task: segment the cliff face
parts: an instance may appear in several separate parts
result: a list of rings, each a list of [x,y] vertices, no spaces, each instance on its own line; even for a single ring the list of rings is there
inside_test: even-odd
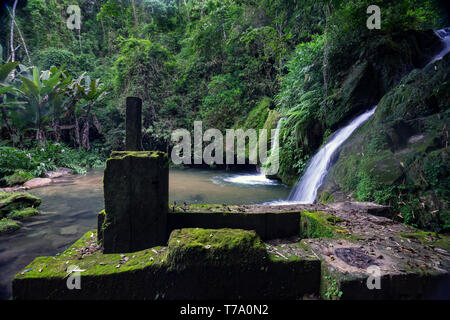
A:
[[[335,74],[334,78],[338,85],[332,96],[325,121],[327,127],[334,130],[341,127],[357,114],[362,112],[377,104],[384,95],[397,84],[406,75],[415,68],[422,68],[438,52],[442,49],[442,43],[432,30],[422,31],[411,30],[392,34],[381,34],[364,40],[364,45],[357,49],[345,48],[335,57],[330,57],[331,63],[331,71]]]
[[[301,124],[298,130],[302,134],[296,134],[296,143],[291,143],[286,139],[281,142],[282,147],[289,145],[289,149],[295,149],[294,151],[281,153],[281,162],[279,176],[285,183],[292,184],[297,180],[299,172],[298,158],[312,156],[324,142],[331,133],[343,127],[352,119],[376,105],[380,99],[398,84],[400,80],[416,68],[422,68],[434,55],[442,50],[443,46],[439,37],[431,30],[423,31],[410,30],[393,33],[374,33],[351,43],[341,42],[330,49],[328,70],[329,82],[327,97],[317,95],[314,99],[304,98],[309,94],[313,95],[316,90],[308,91],[310,87],[321,86],[316,83],[323,81],[322,77],[315,77],[313,81],[300,82],[302,78],[301,70],[294,68],[286,78],[296,80],[291,82],[293,89],[284,89],[282,95],[283,99],[289,100],[293,110],[296,104],[303,105],[307,115],[301,118]],[[304,77],[308,78],[317,71],[309,71]],[[303,84],[303,88],[295,88],[297,81]],[[303,95],[295,92],[309,92]],[[287,112],[286,118],[290,117],[291,113]],[[321,54],[316,59],[323,59]]]
[[[363,201],[369,200],[392,205],[394,209],[394,215],[420,227],[439,231],[450,227],[449,209],[448,200],[450,196],[449,136],[448,131],[450,110],[449,106],[450,90],[450,55],[446,55],[442,60],[428,65],[422,69],[415,69],[382,98],[373,117],[353,134],[342,147],[335,164],[330,170],[319,192],[318,199],[330,199],[339,200],[351,198]]]

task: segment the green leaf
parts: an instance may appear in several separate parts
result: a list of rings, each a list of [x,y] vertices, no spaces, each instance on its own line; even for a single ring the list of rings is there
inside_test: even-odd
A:
[[[1,87],[0,90],[0,95],[7,93],[10,93],[14,91],[14,87],[12,86],[4,86],[6,87]]]
[[[3,82],[11,72],[13,70],[19,65],[19,62],[9,62],[1,66],[0,67],[0,82]]]
[[[40,81],[39,74],[39,70],[36,66],[34,69],[33,67],[33,81],[38,88],[40,88]]]
[[[26,90],[28,91],[38,99],[39,97],[39,93],[40,91],[38,86],[32,81],[27,78],[23,77],[19,78],[21,79]]]

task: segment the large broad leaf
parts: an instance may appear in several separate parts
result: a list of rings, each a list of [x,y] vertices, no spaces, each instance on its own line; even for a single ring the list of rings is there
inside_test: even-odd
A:
[[[14,69],[19,65],[19,62],[9,62],[1,66],[0,67],[0,82],[3,82],[11,72]]]
[[[54,90],[55,90],[56,85],[60,82],[60,77],[59,79],[60,73],[54,76],[53,76],[47,80],[43,81],[44,86],[41,90],[41,95],[45,95],[49,93]]]
[[[37,99],[39,99],[39,94],[40,90],[38,86],[32,81],[27,78],[23,77],[19,78],[22,80],[23,85],[25,88],[25,90],[32,94]]]
[[[39,70],[36,66],[34,69],[33,67],[33,81],[38,88],[40,88],[40,81]]]

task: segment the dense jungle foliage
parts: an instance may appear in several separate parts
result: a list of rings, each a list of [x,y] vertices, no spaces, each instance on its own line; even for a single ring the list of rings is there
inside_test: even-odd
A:
[[[333,132],[358,113],[374,105],[411,69],[423,67],[424,58],[433,54],[420,49],[433,42],[430,34],[422,31],[449,26],[445,1],[431,0],[320,0],[21,0],[4,2],[0,16],[1,31],[0,104],[0,178],[3,185],[21,182],[58,166],[66,166],[81,172],[88,166],[98,165],[111,150],[120,150],[124,145],[124,102],[126,96],[137,96],[143,99],[143,142],[145,149],[170,150],[170,133],[177,128],[193,129],[193,121],[202,120],[204,128],[240,128],[273,129],[280,118],[285,118],[280,135],[280,168],[278,176],[288,184],[294,183],[304,170],[308,160]],[[378,5],[381,9],[382,21],[380,30],[369,30],[366,26],[368,5]],[[76,4],[81,8],[81,30],[69,29],[67,7]],[[448,223],[438,216],[437,229],[448,228]],[[370,196],[363,196],[360,200],[387,202]]]

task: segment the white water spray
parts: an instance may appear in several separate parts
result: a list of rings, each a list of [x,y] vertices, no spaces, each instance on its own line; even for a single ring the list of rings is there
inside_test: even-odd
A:
[[[304,174],[301,179],[292,190],[288,201],[300,203],[313,203],[316,197],[318,188],[320,187],[327,173],[332,161],[333,156],[337,150],[351,135],[356,129],[370,118],[374,114],[376,107],[375,107],[352,120],[347,126],[337,131],[330,139],[315,155],[310,162]]]
[[[223,180],[227,182],[240,184],[255,185],[269,185],[278,184],[278,182],[274,180],[266,178],[266,175],[275,174],[277,173],[269,171],[271,170],[270,164],[269,168],[261,167],[261,174],[249,174],[243,175],[239,174],[224,178]],[[267,165],[274,161],[279,161],[279,154],[278,150],[279,146],[279,135],[282,124],[283,118],[278,121],[278,122],[272,142],[270,155],[266,162]]]
[[[443,50],[436,55],[429,63],[432,63],[441,59],[448,53],[450,52],[450,27],[449,27],[435,31],[435,33],[441,40],[444,46]]]

